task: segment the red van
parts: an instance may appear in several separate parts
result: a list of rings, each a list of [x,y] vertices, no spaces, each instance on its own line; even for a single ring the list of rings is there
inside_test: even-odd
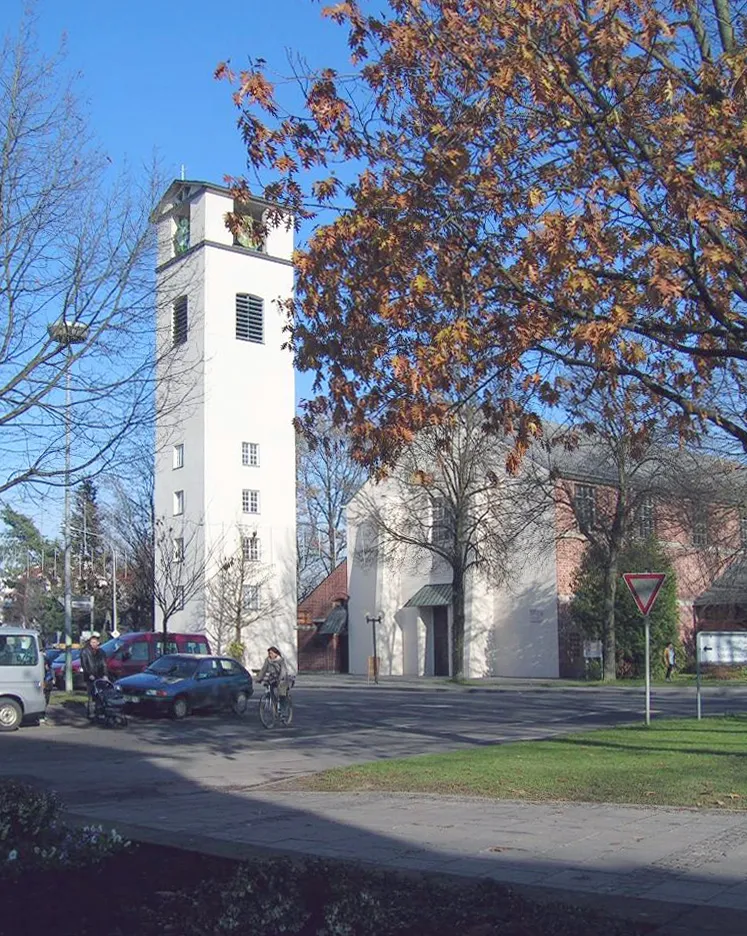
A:
[[[134,632],[121,635],[102,644],[102,649],[107,657],[107,666],[110,679],[114,680],[142,672],[147,666],[164,653],[162,632]],[[211,651],[207,638],[201,634],[168,633],[165,653],[183,653],[201,655],[209,655]]]
[[[163,654],[163,636],[161,632],[131,632],[105,642],[101,647],[106,656],[109,678],[114,681],[125,676],[133,675],[142,671],[154,660]],[[208,656],[211,652],[207,638],[201,634],[180,634],[168,633],[166,653],[188,653]],[[72,664],[74,689],[86,689],[80,666],[79,651],[74,651]],[[64,654],[53,663],[54,684],[59,690],[64,689]]]

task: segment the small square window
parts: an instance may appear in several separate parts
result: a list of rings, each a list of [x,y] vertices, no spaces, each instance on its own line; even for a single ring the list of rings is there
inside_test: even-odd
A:
[[[174,538],[173,543],[173,558],[174,562],[182,562],[184,559],[184,539],[180,537],[178,538]]]
[[[254,536],[246,536],[242,538],[242,554],[245,561],[261,561],[261,542],[255,534]]]
[[[242,490],[242,513],[257,514],[259,513],[259,492],[255,490]]]
[[[173,469],[181,469],[184,465],[184,444],[178,444],[173,446]]]
[[[242,442],[242,465],[255,467],[259,465],[259,445],[256,443],[246,442]]]
[[[184,490],[179,490],[174,492],[173,499],[173,514],[176,516],[180,515],[184,513]]]
[[[257,611],[260,609],[260,585],[245,585],[243,591],[243,603],[246,610]]]
[[[186,343],[188,335],[188,300],[186,296],[183,296],[174,301],[172,315],[172,344],[175,346]]]

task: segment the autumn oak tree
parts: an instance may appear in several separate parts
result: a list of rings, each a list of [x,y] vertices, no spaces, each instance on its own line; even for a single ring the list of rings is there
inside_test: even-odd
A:
[[[540,405],[573,396],[577,371],[599,371],[612,384],[625,377],[668,405],[669,419],[684,431],[718,427],[747,447],[747,420],[740,399],[745,390],[747,114],[744,14],[728,0],[561,0],[389,0],[387,14],[369,15],[352,0],[323,11],[346,30],[352,71],[295,71],[293,84],[270,80],[268,66],[259,59],[237,74],[222,64],[217,75],[232,81],[251,172],[260,178],[265,196],[303,223],[316,218],[313,234],[298,255],[293,340],[300,367],[316,373],[318,396],[305,404],[310,424],[325,410],[350,431],[357,456],[370,463],[389,460],[422,427],[443,417],[446,399],[480,398],[498,428],[516,433],[518,456],[537,427],[537,417],[516,405],[516,390],[535,385]],[[249,192],[248,179],[233,179],[238,197]]]

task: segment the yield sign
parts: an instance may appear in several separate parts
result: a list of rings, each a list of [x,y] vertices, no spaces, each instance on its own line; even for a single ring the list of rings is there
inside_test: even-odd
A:
[[[627,573],[622,576],[629,589],[640,611],[644,615],[648,614],[656,601],[661,587],[666,577],[666,573]]]

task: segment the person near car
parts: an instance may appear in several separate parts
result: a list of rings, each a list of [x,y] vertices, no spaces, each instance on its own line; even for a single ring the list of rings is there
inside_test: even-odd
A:
[[[290,679],[287,665],[279,649],[272,645],[267,651],[267,657],[258,675],[258,682],[276,686],[278,695],[278,711],[282,720],[285,715],[286,703],[290,685]]]
[[[93,632],[80,654],[81,669],[88,692],[88,713],[90,718],[92,711],[92,704],[95,680],[107,677],[107,670],[106,657],[100,646],[100,636],[97,632]]]

